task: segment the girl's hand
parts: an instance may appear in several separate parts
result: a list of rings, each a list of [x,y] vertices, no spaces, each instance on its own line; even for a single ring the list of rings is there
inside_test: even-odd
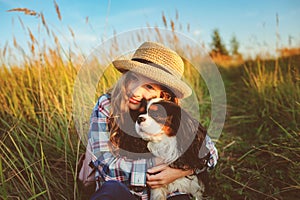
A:
[[[193,171],[191,170],[185,170],[172,168],[165,164],[157,166],[156,166],[150,169],[148,169],[147,174],[147,185],[152,189],[161,187],[170,183],[174,181],[179,178],[193,174]]]

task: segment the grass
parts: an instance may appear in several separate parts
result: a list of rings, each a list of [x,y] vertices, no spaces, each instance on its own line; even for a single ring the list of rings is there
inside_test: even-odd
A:
[[[298,199],[300,195],[299,185],[300,175],[296,172],[300,170],[300,135],[298,122],[300,117],[299,96],[300,92],[299,83],[299,63],[300,56],[285,58],[281,58],[277,61],[275,60],[261,61],[251,61],[247,62],[241,66],[233,68],[221,69],[225,80],[227,80],[226,90],[228,97],[228,112],[227,121],[224,134],[219,139],[220,161],[213,179],[213,185],[219,188],[222,192],[213,193],[214,199]],[[276,62],[279,62],[279,73],[275,71]]]
[[[61,47],[60,43],[54,34],[50,35],[57,47],[41,48],[29,29],[31,52],[27,54],[14,40],[14,48],[21,52],[24,60],[16,65],[7,64],[5,54],[9,50],[2,49],[0,73],[0,134],[0,199],[88,199],[88,192],[81,187],[77,179],[78,170],[76,164],[80,155],[84,150],[85,146],[79,139],[72,114],[73,110],[72,104],[75,80],[80,66],[80,58],[86,58],[81,54],[76,57]],[[247,61],[234,67],[220,65],[219,68],[225,84],[227,96],[227,117],[223,133],[216,144],[220,157],[217,167],[210,173],[211,179],[209,195],[211,199],[300,199],[300,130],[299,126],[300,104],[300,74],[299,70],[300,60],[300,54],[275,60],[257,60]],[[210,121],[210,103],[209,93],[203,81],[197,74],[193,68],[186,68],[185,75],[197,93],[197,98],[200,102],[201,122],[207,126]],[[93,103],[97,96],[110,87],[120,75],[110,66],[100,81],[96,90],[96,94],[87,100]],[[157,29],[157,38],[162,42],[169,43],[175,46],[180,42],[176,37],[163,38]],[[42,23],[49,35],[50,30],[46,23],[44,16],[28,9],[23,12],[34,13],[41,17]],[[96,74],[89,74],[86,80],[94,80]],[[194,55],[195,49],[190,49],[185,53]],[[95,67],[99,65],[99,60],[94,60]],[[81,98],[86,98],[87,94],[83,92]],[[171,21],[172,30],[176,25]],[[55,9],[60,10],[55,2]],[[142,34],[138,38],[147,37]],[[199,60],[195,55],[192,59]],[[167,20],[163,15],[165,25]]]
[[[17,197],[21,199],[48,197],[50,199],[56,196],[64,196],[73,194],[73,188],[71,187],[74,183],[77,143],[77,137],[74,132],[75,131],[70,129],[72,123],[71,116],[67,113],[71,113],[71,101],[72,89],[70,83],[75,71],[71,66],[47,66],[42,68],[38,65],[32,66],[26,64],[24,68],[14,67],[10,68],[4,67],[1,68],[1,88],[1,143],[0,143],[2,166],[2,181],[3,199]],[[62,188],[66,188],[64,193]],[[70,195],[65,198],[70,199]],[[61,194],[57,193],[59,189]],[[59,184],[56,180],[60,180]]]

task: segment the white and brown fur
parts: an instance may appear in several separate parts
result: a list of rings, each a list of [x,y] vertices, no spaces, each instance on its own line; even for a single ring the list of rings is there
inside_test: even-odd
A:
[[[203,154],[207,154],[207,150],[205,144],[206,131],[200,123],[189,115],[186,111],[180,108],[177,104],[160,99],[152,99],[147,105],[146,113],[139,115],[136,125],[136,131],[144,140],[148,141],[147,147],[154,156],[162,158],[164,162],[175,168],[180,168],[185,170],[192,169],[201,169],[205,167],[206,158],[199,158],[199,152]],[[168,193],[178,191],[190,194],[197,198],[198,200],[202,199],[204,189],[204,185],[195,174],[190,176],[181,178],[161,188],[151,190],[151,200],[165,200]]]

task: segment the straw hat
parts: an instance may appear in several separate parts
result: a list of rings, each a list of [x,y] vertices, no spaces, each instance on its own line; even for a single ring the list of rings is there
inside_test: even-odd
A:
[[[135,72],[147,77],[165,86],[171,90],[179,98],[184,98],[190,96],[192,92],[191,88],[187,84],[181,80],[184,70],[184,64],[181,58],[177,53],[170,49],[165,47],[158,43],[150,42],[145,42],[136,50],[131,60],[117,60],[113,61],[113,65],[122,73],[129,71]]]

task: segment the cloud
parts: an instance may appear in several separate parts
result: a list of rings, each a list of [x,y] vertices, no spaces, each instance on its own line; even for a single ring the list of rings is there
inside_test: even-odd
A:
[[[86,33],[79,33],[81,34],[76,34],[75,39],[76,41],[83,42],[91,43],[92,42],[98,42],[99,38],[98,38],[94,35]]]
[[[194,36],[198,36],[204,33],[203,32],[203,31],[198,29],[196,30],[194,30],[193,33]]]

